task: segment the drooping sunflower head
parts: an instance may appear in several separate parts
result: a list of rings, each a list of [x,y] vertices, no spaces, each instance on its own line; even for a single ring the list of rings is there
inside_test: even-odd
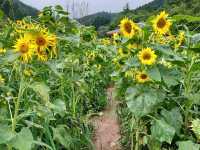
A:
[[[154,51],[150,48],[145,48],[143,49],[139,52],[138,57],[141,63],[145,65],[151,65],[155,63],[157,56]]]
[[[148,75],[149,74],[147,74],[144,72],[137,72],[136,75],[136,79],[138,83],[144,83],[149,81],[150,79]]]
[[[32,59],[33,54],[34,50],[34,48],[32,44],[31,43],[28,38],[25,37],[27,36],[23,36],[18,39],[17,40],[14,46],[12,47],[14,47],[14,51],[19,53],[20,55],[20,57],[23,62],[27,62]]]
[[[39,47],[43,49],[46,49],[48,46],[48,36],[46,34],[38,33],[35,37],[35,44],[38,48]]]
[[[171,24],[172,25],[171,21],[167,19],[168,15],[164,10],[163,12],[162,12],[158,15],[157,16],[152,22],[153,22],[153,28],[156,33],[162,34],[162,35],[167,33],[170,29]]]
[[[120,31],[124,37],[128,38],[132,38],[139,30],[140,32],[140,28],[131,20],[127,18],[125,18],[121,20],[120,25]]]
[[[44,53],[49,52],[47,53],[51,55],[52,58],[53,55],[57,55],[57,51],[56,47],[57,43],[57,38],[55,34],[53,34],[49,33],[46,29],[41,29],[41,31],[35,33],[34,32],[32,36],[33,38],[32,43],[33,41],[34,46],[36,49],[36,54],[40,54],[40,55],[37,56],[41,56],[41,54],[41,52],[43,57],[44,55]]]
[[[40,61],[44,61],[43,62],[48,60],[48,55],[46,50],[41,48],[42,47],[37,47],[35,52],[38,60]]]
[[[54,34],[50,34],[48,35],[49,45],[53,47],[54,46],[56,46],[57,42],[57,36]]]

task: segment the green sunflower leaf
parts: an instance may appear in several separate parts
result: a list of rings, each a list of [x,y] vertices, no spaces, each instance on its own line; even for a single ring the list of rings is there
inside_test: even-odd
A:
[[[179,141],[181,142],[177,142],[178,148],[179,146],[178,150],[199,150],[200,148],[200,144],[196,144],[191,141]]]
[[[32,149],[32,145],[34,142],[32,134],[30,130],[31,129],[25,128],[23,128],[10,143],[10,145],[11,145],[18,150],[30,150]]]
[[[160,142],[166,142],[170,144],[171,144],[173,138],[175,134],[175,130],[174,127],[173,127],[167,123],[163,120],[155,120],[153,123],[152,127],[151,125],[151,133],[152,137]]]

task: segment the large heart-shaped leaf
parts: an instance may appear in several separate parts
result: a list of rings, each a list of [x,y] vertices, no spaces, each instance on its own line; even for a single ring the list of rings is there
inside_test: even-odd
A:
[[[164,121],[165,120],[155,120],[154,122],[153,120],[153,125],[151,127],[151,133],[152,137],[160,142],[166,142],[170,144],[171,144],[171,142],[175,134],[175,129]]]
[[[194,35],[193,34],[191,42],[194,44],[197,44],[200,40],[200,33],[198,33]]]
[[[173,127],[174,127],[174,130],[175,128],[177,134],[181,133],[180,132],[181,127],[183,122],[183,119],[181,114],[178,108],[175,108],[170,111],[164,110],[163,111],[162,109],[161,114],[166,122]]]
[[[66,110],[66,105],[64,101],[59,99],[55,100],[52,105],[51,103],[50,105],[50,109],[51,107],[54,111],[56,113],[60,114],[60,116],[64,117]]]
[[[32,149],[32,145],[34,142],[33,137],[31,131],[27,128],[23,128],[10,143],[10,145],[11,145],[18,150],[30,150]]]
[[[15,137],[15,135],[7,125],[0,125],[0,144],[5,144],[11,140],[11,139]]]
[[[32,84],[29,86],[29,87],[33,89],[41,98],[45,104],[49,103],[49,93],[50,89],[49,88],[45,83],[41,82],[36,82]]]
[[[150,88],[146,90],[139,89],[135,88],[129,88],[126,93],[126,95],[127,105],[130,110],[135,116],[140,117],[144,116],[156,110],[156,106],[161,102],[162,102],[164,98],[164,94],[158,90],[150,89]]]
[[[148,70],[148,74],[151,79],[157,81],[159,81],[160,83],[161,79],[161,75],[159,69],[155,66],[153,67]]]
[[[177,142],[177,144],[179,148],[178,150],[199,150],[200,149],[200,145],[198,144],[196,144],[191,141],[179,141],[181,142]]]
[[[159,69],[163,80],[168,87],[177,85],[181,79],[180,76],[181,78],[180,72],[178,72],[178,71],[174,69],[172,70],[173,69],[168,69],[161,66],[160,65]]]
[[[53,128],[53,136],[55,140],[56,140],[66,148],[69,149],[72,141],[72,136],[71,138],[70,134],[68,134],[66,130],[64,125],[59,125],[55,128]]]

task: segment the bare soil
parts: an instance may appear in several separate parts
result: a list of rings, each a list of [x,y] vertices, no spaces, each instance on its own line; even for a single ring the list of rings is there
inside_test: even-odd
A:
[[[101,116],[99,117],[93,118],[92,121],[95,128],[95,134],[93,140],[93,142],[95,146],[95,150],[120,150],[120,146],[119,142],[120,136],[120,126],[118,122],[118,118],[116,112],[118,102],[114,100],[113,96],[113,92],[114,88],[109,88],[108,87],[107,92],[109,103],[106,109],[103,111]]]

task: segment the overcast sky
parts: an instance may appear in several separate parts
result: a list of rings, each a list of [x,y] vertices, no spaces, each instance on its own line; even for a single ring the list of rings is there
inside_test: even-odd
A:
[[[130,5],[130,8],[134,9],[135,8],[151,1],[153,0],[20,0],[23,2],[36,8],[41,9],[45,6],[51,5],[55,5],[59,4],[66,8],[68,3],[72,3],[72,1],[75,1],[75,3],[80,3],[83,1],[88,3],[88,14],[91,14],[102,11],[113,12],[117,12],[121,11],[126,4],[127,3],[131,4]]]

